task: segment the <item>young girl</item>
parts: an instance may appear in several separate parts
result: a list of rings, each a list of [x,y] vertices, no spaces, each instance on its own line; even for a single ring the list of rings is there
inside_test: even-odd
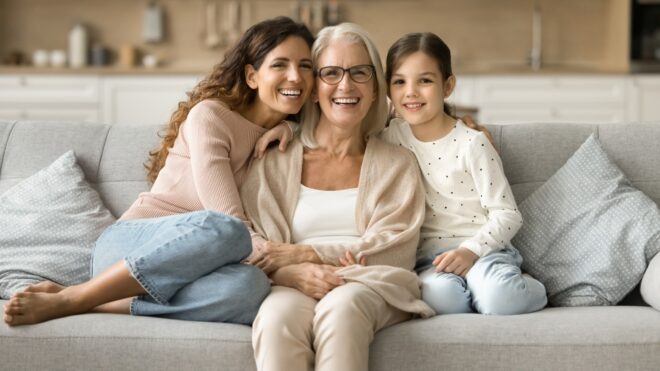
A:
[[[383,135],[387,141],[404,146],[415,154],[422,172],[426,191],[426,217],[422,229],[416,269],[422,282],[422,297],[438,314],[479,312],[485,314],[516,314],[532,312],[543,308],[547,302],[544,285],[520,271],[522,257],[509,242],[523,223],[497,152],[483,133],[469,128],[461,121],[453,117],[444,101],[453,91],[456,81],[452,73],[450,51],[447,45],[433,33],[412,33],[404,36],[393,44],[387,55],[386,77],[392,102],[401,119],[393,119]]]

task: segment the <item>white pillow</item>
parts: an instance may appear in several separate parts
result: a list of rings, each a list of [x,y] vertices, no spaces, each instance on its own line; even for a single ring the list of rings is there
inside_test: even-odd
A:
[[[85,180],[83,172],[77,164],[74,152],[70,150],[49,166],[11,188],[0,196],[0,298],[7,298],[29,285],[45,280],[49,280],[67,286],[79,283],[89,279],[91,250],[96,240],[105,228],[116,220],[104,206],[98,194]]]
[[[657,254],[651,261],[643,277],[640,290],[642,297],[647,304],[660,311],[660,254]]]

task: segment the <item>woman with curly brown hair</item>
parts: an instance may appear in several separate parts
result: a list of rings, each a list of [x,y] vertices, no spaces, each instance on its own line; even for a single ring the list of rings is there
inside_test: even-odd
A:
[[[277,125],[285,125],[284,119],[299,112],[314,86],[310,48],[314,38],[306,27],[285,17],[277,17],[257,24],[250,28],[207,77],[194,88],[186,102],[181,102],[172,117],[160,148],[152,153],[147,166],[153,186],[149,192],[142,193],[116,224],[109,227],[98,240],[93,254],[92,279],[82,284],[65,288],[51,282],[42,282],[16,294],[5,306],[4,321],[10,325],[28,324],[90,311],[152,316],[201,321],[215,321],[251,324],[262,301],[270,290],[269,280],[260,268],[239,263],[252,252],[252,243],[263,244],[263,239],[254,233],[249,233],[250,227],[241,205],[238,188],[242,184],[256,142],[262,134]]]

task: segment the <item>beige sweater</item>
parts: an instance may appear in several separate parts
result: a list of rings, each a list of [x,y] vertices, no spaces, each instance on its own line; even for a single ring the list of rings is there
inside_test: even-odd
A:
[[[121,220],[159,217],[202,210],[218,211],[241,219],[250,228],[243,210],[238,189],[245,179],[255,143],[267,130],[249,121],[217,100],[205,100],[195,105],[190,111],[186,120],[180,128],[179,134],[170,150],[165,164],[149,192],[141,193],[138,198],[122,216]]]
[[[345,280],[360,282],[368,286],[378,293],[391,305],[399,309],[426,317],[435,314],[421,299],[417,275],[410,270],[414,267],[420,227],[423,221],[425,197],[416,161],[408,151],[386,143],[377,138],[371,138],[367,144],[359,180],[356,213],[357,228],[362,237],[356,242],[317,246],[312,246],[324,263],[338,266],[340,257],[348,250],[358,257],[365,256],[369,266],[365,267],[355,265],[339,271]],[[270,150],[262,160],[255,161],[241,189],[241,193],[245,211],[256,232],[262,235],[269,241],[291,243],[291,225],[300,192],[303,157],[303,146],[299,139],[293,140],[286,153]]]

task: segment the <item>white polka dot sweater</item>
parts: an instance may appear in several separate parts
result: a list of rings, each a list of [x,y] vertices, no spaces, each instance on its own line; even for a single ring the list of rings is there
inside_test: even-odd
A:
[[[431,142],[423,142],[415,138],[408,123],[400,119],[393,119],[382,135],[386,141],[403,146],[415,154],[422,173],[426,194],[426,218],[421,230],[420,246],[418,256],[427,256],[461,246],[469,249],[481,257],[505,247],[522,225],[522,217],[518,209],[508,182],[505,176],[499,155],[483,133],[469,128],[459,120],[454,127],[446,136]]]

